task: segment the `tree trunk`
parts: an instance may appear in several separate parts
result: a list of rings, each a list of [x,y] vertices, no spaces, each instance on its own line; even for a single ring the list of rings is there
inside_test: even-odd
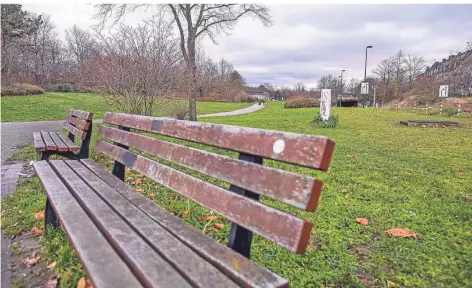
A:
[[[197,84],[196,73],[196,58],[195,45],[195,41],[189,38],[188,45],[188,64],[187,62],[188,81],[189,89],[187,90],[189,102],[189,121],[197,121],[196,102],[196,95],[197,93],[196,88]]]

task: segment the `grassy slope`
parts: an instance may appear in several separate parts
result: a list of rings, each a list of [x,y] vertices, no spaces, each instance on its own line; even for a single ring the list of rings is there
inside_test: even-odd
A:
[[[266,199],[265,203],[314,221],[311,245],[305,256],[295,255],[257,236],[253,244],[252,259],[291,281],[292,287],[349,286],[361,286],[375,283],[379,286],[442,287],[472,287],[472,202],[467,202],[465,195],[472,195],[472,134],[470,129],[460,128],[411,128],[396,126],[395,122],[404,119],[432,119],[433,117],[375,109],[347,108],[333,110],[340,116],[340,125],[334,129],[314,129],[308,124],[317,109],[283,109],[283,103],[269,103],[265,109],[245,116],[205,119],[212,122],[310,134],[326,135],[336,141],[335,153],[330,170],[326,173],[266,160],[267,165],[318,177],[325,181],[322,199],[316,213],[305,213]],[[209,215],[209,211],[192,202],[183,199],[150,181],[144,181],[140,186],[151,199],[171,212],[182,216],[187,209],[192,213],[184,220],[202,230],[206,223],[199,220],[199,215]],[[39,187],[36,179],[22,188],[10,199],[5,200],[3,208],[15,212],[27,203],[31,207],[33,201],[42,201],[31,192],[31,201],[24,202],[22,189]],[[31,213],[4,212],[3,227],[7,227],[6,232],[11,234],[23,228],[17,226],[7,228],[18,221],[18,217],[33,217]],[[420,236],[416,239],[401,239],[389,237],[384,231],[393,227],[408,227]],[[57,271],[71,273],[72,279],[78,279],[78,273],[77,264],[66,265],[72,260],[57,265]],[[226,243],[229,223],[218,216],[218,222],[227,224],[221,232],[206,232],[222,243]],[[45,239],[46,251],[54,251],[52,244],[55,240],[66,246],[63,233],[56,237]],[[66,258],[62,253],[47,252],[43,260]],[[92,157],[109,168],[112,162],[92,152]],[[354,221],[357,216],[369,219],[369,226],[361,226]],[[130,184],[138,175],[130,172],[126,178]],[[30,228],[30,222],[21,220],[25,229]],[[472,124],[470,120],[460,119],[461,123]],[[8,208],[23,201],[16,209]],[[234,157],[235,153],[223,152]]]
[[[104,111],[114,111],[114,109],[106,104],[105,99],[101,96],[96,94],[80,93],[47,93],[43,95],[19,96],[13,96],[1,97],[2,114],[1,117],[2,122],[23,121],[54,120],[59,120],[63,119],[67,109],[72,108],[82,110],[90,111],[94,113],[94,118],[99,119],[103,118]],[[252,104],[248,103],[230,103],[208,102],[197,102],[197,114],[207,114],[221,112],[225,112],[247,107]],[[156,114],[163,114],[158,112]]]

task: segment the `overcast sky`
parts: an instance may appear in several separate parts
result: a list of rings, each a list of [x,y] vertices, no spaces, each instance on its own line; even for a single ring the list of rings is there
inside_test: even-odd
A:
[[[268,82],[274,85],[291,85],[299,81],[304,82],[309,87],[314,87],[317,79],[330,73],[339,77],[341,69],[345,69],[344,79],[364,77],[365,45],[374,45],[369,51],[367,71],[371,71],[377,63],[401,49],[406,53],[425,57],[428,61],[445,59],[452,51],[464,50],[466,43],[472,36],[472,5],[296,5],[278,4],[269,6],[274,23],[272,27],[265,27],[256,20],[249,18],[241,20],[229,36],[222,34],[217,37],[218,45],[213,44],[209,39],[204,39],[203,44],[206,55],[216,60],[223,58],[229,60],[246,79],[248,83],[254,85]],[[91,5],[64,2],[55,4],[23,4],[24,9],[34,12],[50,14],[60,36],[64,38],[64,30],[75,24],[84,29],[97,22],[90,18],[95,11]],[[126,22],[132,24],[138,23],[141,19],[150,17],[149,12],[137,12],[127,17]]]

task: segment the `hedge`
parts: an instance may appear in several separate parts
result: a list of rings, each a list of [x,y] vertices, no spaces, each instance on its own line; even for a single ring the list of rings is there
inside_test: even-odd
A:
[[[1,91],[1,96],[18,96],[31,95],[44,94],[45,92],[41,87],[34,85],[26,83],[14,83],[7,86],[2,86]]]
[[[319,107],[320,105],[320,101],[319,99],[307,98],[289,98],[286,102],[284,106],[284,108],[302,108]]]

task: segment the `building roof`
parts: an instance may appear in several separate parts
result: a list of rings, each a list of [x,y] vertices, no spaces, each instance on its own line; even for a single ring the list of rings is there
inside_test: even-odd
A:
[[[264,87],[266,86],[261,85],[257,87],[246,87],[246,90],[248,94],[260,94],[267,93],[269,92],[267,88]]]

